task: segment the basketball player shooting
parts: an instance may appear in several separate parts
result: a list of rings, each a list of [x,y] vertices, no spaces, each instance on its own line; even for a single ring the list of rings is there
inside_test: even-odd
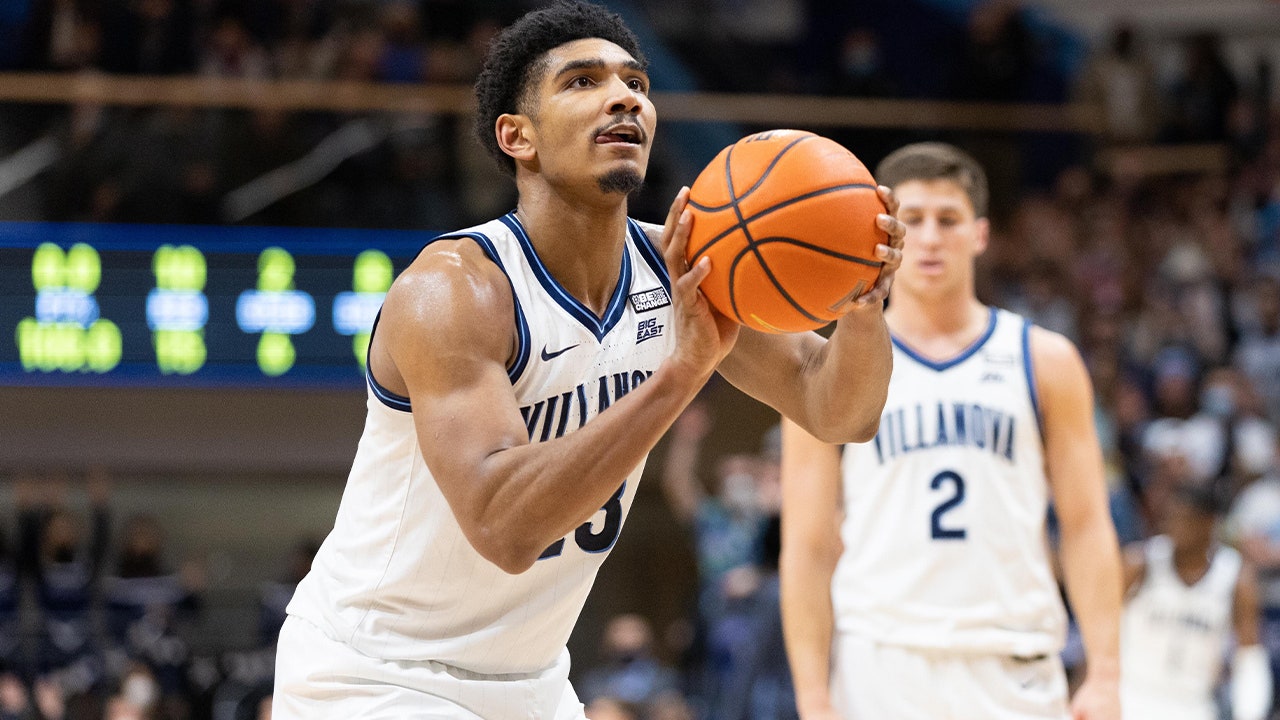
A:
[[[590,4],[563,2],[524,16],[495,39],[476,85],[478,135],[516,182],[519,200],[514,213],[431,241],[389,290],[369,345],[367,421],[333,528],[291,601],[278,646],[274,713],[289,720],[396,718],[583,718],[583,708],[569,683],[566,644],[596,574],[626,521],[647,454],[714,372],[829,441],[867,440],[874,434],[883,405],[892,358],[881,306],[898,265],[905,227],[888,213],[876,220],[891,240],[877,251],[884,264],[876,285],[841,318],[828,341],[816,334],[768,335],[747,331],[712,310],[697,288],[709,269],[708,259],[684,267],[689,220],[686,189],[678,193],[662,228],[628,219],[627,196],[642,184],[657,125],[642,52],[620,18]],[[891,212],[897,204],[886,189],[881,198]]]
[[[974,261],[988,243],[987,189],[984,171],[972,158],[949,145],[908,145],[883,160],[874,176],[895,190],[908,231],[905,253],[885,316],[892,335],[894,360],[888,398],[878,433],[871,441],[840,447],[822,442],[789,421],[783,427],[783,541],[781,576],[784,628],[800,714],[804,720],[1026,720],[1033,719],[1118,720],[1118,644],[1121,572],[1117,542],[1107,506],[1102,459],[1093,424],[1092,389],[1082,360],[1069,340],[979,301],[974,291]],[[1060,523],[1060,563],[1087,652],[1088,675],[1068,706],[1066,678],[1059,658],[1067,623],[1048,547],[1045,522],[1050,496]]]

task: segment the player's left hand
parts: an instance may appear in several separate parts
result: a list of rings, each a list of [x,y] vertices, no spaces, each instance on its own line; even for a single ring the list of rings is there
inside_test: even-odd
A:
[[[1071,720],[1117,720],[1121,718],[1118,680],[1088,676],[1075,693],[1070,704]]]
[[[877,282],[872,288],[857,299],[853,307],[856,308],[882,305],[888,295],[896,272],[902,261],[906,226],[896,216],[900,204],[891,189],[885,186],[878,186],[877,191],[888,212],[877,215],[877,226],[888,235],[888,244],[878,244],[876,248],[877,257],[883,262]]]

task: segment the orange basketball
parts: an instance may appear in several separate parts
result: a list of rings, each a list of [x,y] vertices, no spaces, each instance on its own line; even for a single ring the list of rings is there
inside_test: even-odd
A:
[[[691,185],[688,205],[693,219],[687,252],[690,265],[705,255],[713,260],[710,274],[700,287],[715,309],[744,325],[765,332],[795,332],[821,328],[847,311],[854,299],[875,284],[882,264],[875,255],[876,244],[889,242],[886,234],[876,225],[875,216],[886,211],[871,173],[850,151],[834,141],[809,132],[783,129],[752,134],[723,149]]]

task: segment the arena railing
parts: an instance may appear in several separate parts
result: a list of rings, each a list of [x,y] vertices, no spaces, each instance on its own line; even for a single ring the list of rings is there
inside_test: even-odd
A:
[[[467,114],[473,110],[472,91],[469,85],[390,85],[343,81],[257,80],[193,77],[114,76],[95,73],[0,73],[0,103],[53,104],[89,103],[116,106],[164,106],[302,111]],[[738,123],[761,126],[881,128],[1011,133],[1030,132],[1063,133],[1100,136],[1105,129],[1102,108],[1089,104],[1003,103],[764,94],[740,94],[701,92],[653,92],[653,99],[665,120]],[[1222,145],[1199,145],[1119,147],[1099,154],[1098,161],[1105,169],[1142,175],[1180,172],[1220,171],[1226,167],[1229,153]]]

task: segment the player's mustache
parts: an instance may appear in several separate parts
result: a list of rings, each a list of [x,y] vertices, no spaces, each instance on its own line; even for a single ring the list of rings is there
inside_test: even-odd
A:
[[[617,129],[619,125],[626,125],[636,133],[638,140],[642,143],[646,142],[647,138],[647,134],[644,129],[640,124],[636,113],[624,112],[616,113],[611,116],[612,122],[601,125],[594,129],[592,133],[593,138],[610,130]]]

